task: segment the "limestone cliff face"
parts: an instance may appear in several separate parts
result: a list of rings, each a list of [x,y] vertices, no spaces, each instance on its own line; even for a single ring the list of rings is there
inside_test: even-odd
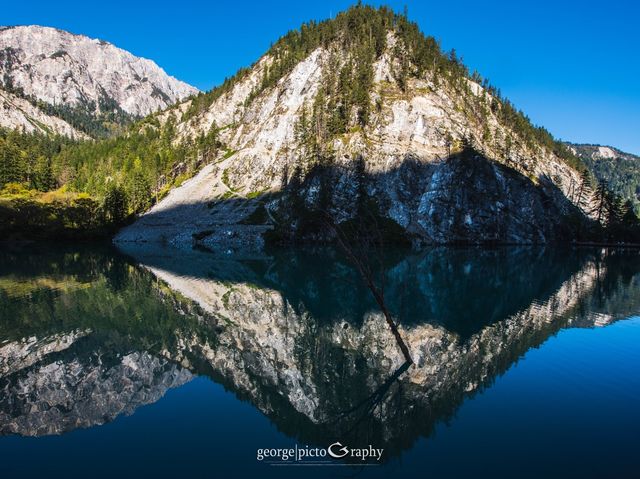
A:
[[[291,196],[285,192],[297,173],[302,183],[297,192],[310,210],[321,205],[339,222],[354,217],[357,203],[364,196],[373,200],[380,215],[395,222],[417,242],[438,243],[455,241],[528,243],[552,241],[565,233],[562,229],[563,218],[578,211],[573,203],[580,175],[546,145],[528,140],[501,118],[502,104],[479,84],[467,79],[457,83],[428,72],[411,78],[400,88],[402,55],[406,48],[392,30],[388,32],[384,52],[373,62],[369,94],[370,112],[366,126],[354,124],[343,133],[324,139],[321,162],[302,137],[300,128],[313,105],[332,83],[332,76],[351,62],[353,56],[336,45],[318,47],[269,88],[261,88],[261,82],[276,61],[270,53],[263,57],[229,89],[216,97],[206,109],[193,114],[190,101],[159,115],[161,122],[174,117],[181,140],[194,138],[217,127],[228,152],[172,193],[143,216],[138,223],[122,231],[117,241],[151,241],[160,239],[178,244],[190,243],[193,234],[205,231],[213,237],[202,241],[210,246],[227,244],[221,231],[244,240],[252,232],[240,225],[257,208],[266,207],[266,223],[274,227],[297,228],[297,219],[290,214]],[[165,227],[169,224],[179,224],[179,228]],[[185,204],[190,214],[182,215]]]
[[[167,107],[197,92],[195,88],[168,75],[151,60],[137,57],[107,42],[47,27],[35,26],[18,26],[0,28],[0,86],[9,91],[20,92],[23,97],[43,102],[55,107],[75,108],[92,115],[106,114],[116,109],[133,116],[142,116]],[[15,113],[4,112],[0,125],[12,127],[24,127],[29,131],[33,130]],[[36,114],[27,114],[33,120],[40,121],[57,133],[73,136],[72,131],[55,121],[47,122]],[[5,111],[10,103],[4,98]]]

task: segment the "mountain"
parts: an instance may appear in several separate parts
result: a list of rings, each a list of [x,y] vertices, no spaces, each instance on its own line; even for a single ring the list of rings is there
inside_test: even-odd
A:
[[[105,122],[122,123],[164,108],[197,92],[197,89],[168,75],[151,60],[140,58],[107,42],[48,27],[34,26],[16,26],[0,28],[0,85],[5,91],[2,96],[11,93],[28,100],[46,114],[59,117],[90,134],[105,132]],[[2,126],[21,127],[25,121],[10,118],[21,115],[4,113],[2,119]],[[44,121],[45,125],[62,134],[69,134],[68,128],[55,128],[55,123]],[[41,121],[34,114],[26,117]]]
[[[632,200],[636,210],[640,209],[640,156],[627,153],[613,147],[587,144],[574,144],[568,143],[568,148],[574,152],[585,164],[599,181],[605,181],[611,190],[627,200]]]
[[[210,148],[205,166],[117,236],[116,241],[161,241],[181,245],[196,240],[206,246],[261,245],[260,235],[268,230],[272,238],[299,241],[326,240],[323,218],[345,225],[362,217],[362,211],[375,216],[386,234],[416,243],[481,242],[525,243],[546,242],[572,237],[569,218],[584,218],[575,194],[581,183],[582,163],[543,128],[536,127],[478,73],[471,74],[454,52],[443,53],[434,39],[423,35],[416,24],[384,7],[379,9],[358,5],[328,21],[308,23],[284,36],[250,68],[243,69],[219,87],[166,110],[141,128],[153,130],[170,124],[180,142],[192,142],[206,138],[218,149]]]

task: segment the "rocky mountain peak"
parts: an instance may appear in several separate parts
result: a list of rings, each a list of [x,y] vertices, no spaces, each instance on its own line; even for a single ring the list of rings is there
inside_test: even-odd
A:
[[[214,134],[225,147],[215,166],[209,166],[155,207],[139,223],[121,233],[120,239],[150,239],[156,236],[150,222],[180,224],[177,242],[188,241],[201,230],[216,230],[215,225],[249,221],[245,217],[263,206],[274,228],[290,224],[299,232],[303,222],[289,207],[300,198],[305,211],[323,209],[340,222],[353,218],[363,201],[414,238],[428,242],[473,241],[545,242],[558,235],[560,218],[577,213],[574,194],[580,181],[580,161],[544,129],[533,126],[527,118],[477,74],[471,74],[453,52],[443,53],[435,39],[423,35],[416,25],[387,9],[356,6],[325,22],[307,24],[279,39],[261,59],[209,93],[197,96],[157,117],[162,121],[174,118],[180,138],[187,139]],[[180,206],[189,203],[189,215],[182,215]],[[162,231],[159,236],[171,237],[173,232]],[[207,205],[194,217],[198,205]],[[241,235],[234,226],[232,235]]]
[[[3,27],[0,31],[0,86],[8,92],[28,99],[56,116],[63,116],[71,111],[97,116],[113,116],[120,118],[143,116],[166,107],[195,93],[197,89],[168,75],[153,61],[138,57],[107,42],[53,28],[40,26]]]

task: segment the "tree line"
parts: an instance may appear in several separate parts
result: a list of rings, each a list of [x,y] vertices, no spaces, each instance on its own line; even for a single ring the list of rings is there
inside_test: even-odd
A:
[[[209,132],[191,140],[176,143],[175,118],[171,117],[162,126],[156,117],[150,117],[129,127],[126,134],[98,141],[73,141],[64,137],[34,133],[30,134],[0,128],[0,216],[4,219],[0,235],[21,231],[29,235],[41,229],[51,236],[73,236],[85,229],[92,235],[106,233],[157,202],[171,189],[195,173],[202,163],[208,160],[222,148],[217,126],[213,125]]]
[[[589,170],[583,168],[579,183],[572,185],[569,197],[591,221],[581,221],[577,229],[577,239],[587,241],[616,242],[629,242],[636,243],[640,242],[640,220],[636,214],[633,202],[614,192],[609,186],[607,180],[596,180]]]

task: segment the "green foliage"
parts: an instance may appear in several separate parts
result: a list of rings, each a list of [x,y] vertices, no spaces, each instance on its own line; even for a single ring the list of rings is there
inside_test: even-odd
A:
[[[34,190],[28,190],[19,184],[9,183],[0,191],[0,239],[19,237],[48,239],[55,238],[88,238],[102,235],[109,232],[102,220],[103,216],[102,209],[97,201],[83,194],[70,194],[62,191],[49,193],[39,193]]]
[[[125,126],[130,124],[137,119],[136,117],[122,110],[117,102],[105,95],[100,100],[97,106],[94,101],[81,106],[55,105],[31,98],[29,100],[48,115],[58,117],[64,120],[78,130],[85,133],[92,138],[105,138],[113,135],[121,131]]]
[[[147,176],[143,171],[140,165],[140,162],[137,162],[132,175],[130,179],[128,179],[130,195],[130,201],[132,209],[135,212],[145,211],[151,205],[151,185]]]
[[[62,104],[54,105],[27,94],[20,88],[13,85],[8,75],[2,85],[3,89],[29,102],[48,115],[57,117],[65,121],[78,130],[93,138],[104,138],[120,132],[122,128],[130,124],[138,118],[124,111],[116,101],[104,93],[97,103],[93,101],[87,101],[79,105],[74,106]]]
[[[65,137],[40,134],[24,134],[17,131],[0,128],[0,188],[9,183],[22,183],[33,189],[41,191],[48,191],[61,186],[54,172],[53,160],[63,148],[74,143]]]
[[[640,243],[640,220],[634,210],[632,200],[625,200],[618,194],[612,191],[606,181],[595,182],[591,173],[585,171],[582,175],[582,181],[577,194],[577,204],[594,219],[586,231],[579,231],[580,240],[603,242],[609,243],[621,241],[635,243]]]
[[[126,135],[95,142],[82,142],[64,149],[56,158],[57,168],[65,172],[70,187],[77,191],[84,191],[98,198],[104,198],[107,191],[113,183],[122,187],[128,199],[128,213],[138,213],[146,209],[172,186],[192,175],[202,163],[216,154],[221,146],[218,137],[218,130],[215,126],[206,134],[192,141],[175,144],[175,119],[171,118],[160,128],[156,120],[152,117],[130,127]]]
[[[359,126],[366,126],[370,120],[372,107],[370,97],[373,79],[373,64],[385,50],[388,31],[393,31],[396,38],[394,53],[399,62],[395,77],[401,91],[405,91],[410,79],[430,77],[435,83],[446,82],[468,100],[473,97],[472,109],[476,112],[479,121],[485,126],[490,109],[530,150],[541,146],[554,153],[575,169],[584,170],[584,164],[544,128],[533,125],[527,116],[501,95],[500,91],[474,71],[472,75],[454,50],[445,54],[435,39],[422,33],[417,24],[410,22],[405,14],[398,14],[386,7],[376,8],[359,3],[329,20],[305,23],[300,29],[290,31],[276,42],[268,52],[271,63],[263,69],[263,78],[247,99],[248,103],[264,91],[272,87],[317,48],[324,47],[339,58],[331,57],[320,90],[312,105],[307,105],[296,129],[297,136],[305,147],[312,164],[317,164],[317,158],[323,151],[324,145],[336,135],[344,134]],[[199,100],[208,107],[214,99],[245,77],[248,71],[242,71],[219,88],[205,95],[209,100]],[[483,86],[489,95],[477,99],[471,94],[468,79]],[[492,132],[484,126],[483,141],[492,141]],[[340,67],[339,59],[347,59]]]
[[[356,81],[352,95],[362,110],[358,115],[364,120],[367,115],[369,89],[366,84],[371,81],[372,75],[371,67],[373,59],[382,55],[386,41],[386,31],[402,18],[383,6],[379,10],[369,6],[357,5],[331,19],[320,22],[312,21],[302,25],[300,29],[290,31],[273,44],[267,53],[272,60],[270,64],[264,68],[261,81],[251,93],[247,101],[249,102],[266,90],[273,86],[318,47],[326,47],[337,43],[343,50],[354,53],[352,78]],[[216,99],[228,92],[250,72],[251,68],[240,69],[233,77],[224,80],[223,84],[206,93],[194,97],[189,108],[184,114],[182,119],[187,120],[207,110]]]
[[[221,85],[206,93],[200,93],[191,98],[191,103],[189,107],[182,116],[181,121],[186,121],[200,114],[208,109],[214,101],[226,93],[230,92],[237,83],[247,76],[251,69],[252,68],[241,68],[231,77],[226,78]]]
[[[144,121],[131,126],[125,135],[94,141],[75,142],[58,136],[22,133],[0,129],[0,187],[12,186],[4,191],[6,224],[28,235],[37,231],[36,225],[43,226],[42,231],[49,231],[45,236],[64,236],[79,232],[77,225],[85,225],[89,234],[106,231],[113,225],[121,223],[131,214],[146,210],[177,182],[182,181],[196,171],[202,161],[208,161],[221,147],[216,126],[195,141],[175,144],[175,119],[169,119],[162,128],[156,118],[150,117]],[[40,195],[60,187],[84,194],[82,200],[56,201],[41,201]],[[21,214],[31,214],[33,218],[24,218],[24,225],[18,220]],[[45,227],[45,218],[51,218],[51,225]],[[10,190],[15,193],[8,204]]]
[[[483,127],[483,142],[492,142],[494,135],[486,122],[491,113],[512,131],[504,140],[504,154],[508,159],[514,144],[522,142],[534,151],[540,146],[554,152],[574,168],[584,170],[583,164],[562,144],[558,142],[543,128],[537,127],[476,72],[471,75],[455,51],[444,53],[433,37],[425,36],[415,23],[385,7],[376,8],[359,3],[329,20],[305,23],[300,29],[289,32],[272,45],[262,66],[262,78],[249,96],[248,102],[274,86],[300,62],[321,46],[328,51],[328,63],[320,88],[313,101],[305,105],[294,131],[306,157],[306,163],[302,163],[288,182],[294,209],[305,209],[297,191],[302,183],[304,175],[315,167],[328,168],[333,158],[332,141],[337,136],[363,131],[382,107],[381,99],[374,106],[371,97],[374,75],[373,66],[387,48],[387,33],[393,30],[395,37],[394,53],[399,62],[393,69],[399,92],[407,92],[412,79],[431,79],[436,85],[445,84],[459,93],[466,103],[456,107],[473,112]],[[169,119],[163,124],[153,115],[128,127],[121,135],[97,141],[72,142],[58,137],[27,135],[0,130],[0,186],[10,183],[23,184],[29,190],[48,191],[66,184],[71,191],[85,192],[100,206],[104,220],[116,224],[130,215],[144,211],[170,189],[194,173],[201,164],[225,149],[219,138],[220,128],[214,124],[208,132],[191,141],[176,142],[176,118],[170,109]],[[195,96],[181,120],[187,120],[207,110],[216,99],[228,92],[252,70],[242,68],[236,75],[208,93]],[[53,112],[97,136],[106,133],[74,110]],[[100,125],[127,123],[109,98],[102,98],[100,111],[110,111],[111,118],[100,118]],[[481,84],[489,95],[477,97],[471,94],[468,79]],[[330,181],[322,189],[321,201],[328,202]],[[225,171],[221,180],[231,188],[229,174]],[[579,193],[585,202],[589,188]],[[225,159],[236,152],[227,149]],[[604,205],[599,219],[605,217]]]
[[[263,190],[261,191],[253,191],[246,194],[246,198],[249,199],[253,199],[258,198],[265,194],[265,191]]]
[[[121,224],[127,215],[128,207],[128,200],[126,192],[121,186],[114,185],[110,185],[109,189],[108,189],[103,202],[103,208],[106,220],[111,223],[116,224]]]
[[[630,200],[636,212],[640,212],[640,159],[636,156],[628,154],[620,153],[614,158],[600,158],[594,159],[592,154],[598,146],[586,145],[588,146],[575,145],[581,158],[593,175],[601,181],[605,181],[611,190],[622,197],[626,200]]]

